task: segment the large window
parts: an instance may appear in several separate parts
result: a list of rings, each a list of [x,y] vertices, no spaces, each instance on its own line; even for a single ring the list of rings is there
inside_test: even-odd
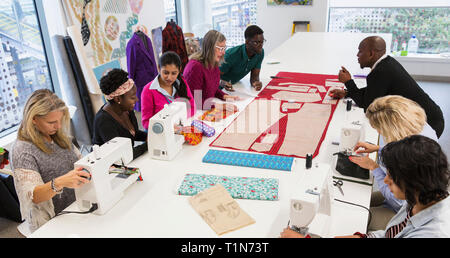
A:
[[[421,4],[429,6],[423,7],[413,3],[418,1],[411,1],[412,6],[399,7],[397,3],[394,7],[393,3],[402,1],[394,1],[387,3],[378,4],[374,7],[361,6],[360,1],[352,6],[352,1],[340,1],[333,0],[329,9],[328,32],[347,32],[380,33],[392,33],[392,51],[400,50],[403,41],[407,44],[413,33],[419,41],[419,46],[418,53],[435,54],[449,52],[450,6],[434,6],[430,3],[437,1],[431,1]],[[348,4],[342,4],[342,2],[351,2]],[[379,6],[383,4],[387,6]]]
[[[245,43],[243,32],[248,25],[252,24],[256,24],[256,0],[165,0],[165,5],[166,21],[174,19],[178,16],[185,17],[182,19],[178,18],[178,25],[180,25],[185,33],[188,32],[193,33],[196,38],[203,38],[204,34],[211,29],[217,30],[223,33],[227,39],[227,45],[230,47]],[[182,12],[181,14],[177,12]]]
[[[434,54],[438,53],[449,52],[449,38],[450,8],[330,8],[329,26],[328,31],[333,32],[342,32],[346,31],[370,33],[392,33],[392,51],[397,51],[403,42],[408,43],[413,33],[419,41],[419,48],[418,53],[427,53]],[[397,49],[394,48],[397,44]]]
[[[174,0],[164,0],[165,14],[165,20],[168,21],[172,20],[177,21],[176,3],[178,1]]]
[[[23,107],[30,94],[37,89],[46,88],[53,90],[49,75],[48,68],[42,42],[41,34],[33,0],[2,0],[0,3],[0,93],[0,137],[15,131],[22,118],[22,113]]]
[[[227,45],[231,47],[245,43],[243,32],[248,25],[256,24],[256,0],[236,0],[232,1],[226,0],[211,0],[212,6],[212,25],[214,29],[223,33],[227,39]]]

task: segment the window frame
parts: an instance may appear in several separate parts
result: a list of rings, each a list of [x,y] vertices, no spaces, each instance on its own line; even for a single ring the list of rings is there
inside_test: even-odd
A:
[[[47,23],[46,21],[44,8],[43,4],[43,0],[33,0],[35,6],[37,17],[38,24],[40,31],[41,37],[43,44],[43,50],[47,65],[51,84],[53,88],[53,92],[55,92],[62,99],[62,94],[57,75],[55,60],[52,49],[50,36]]]
[[[33,0],[34,7],[36,12],[36,19],[42,42],[43,53],[47,66],[48,74],[50,82],[52,88],[50,90],[54,91],[59,97],[63,96],[61,94],[60,84],[59,86],[56,70],[56,67],[53,54],[51,50],[51,42],[47,25],[45,17],[45,14],[42,0]],[[5,146],[9,144],[9,140],[7,142],[3,143],[5,139],[9,139],[13,136],[10,136],[16,134],[20,124],[11,127],[1,132],[0,133],[0,142]],[[14,139],[17,137],[13,137]]]
[[[332,8],[338,9],[353,8],[380,8],[384,9],[395,8],[450,8],[450,4],[448,0],[429,0],[425,3],[420,0],[379,0],[375,2],[373,1],[347,0],[329,0],[328,4],[327,17],[327,22],[326,31],[329,32],[330,30],[330,17]],[[419,53],[415,58],[422,58],[426,56],[428,59],[431,55],[434,58],[444,58],[439,56],[443,53]],[[412,58],[409,56],[405,58]],[[392,43],[394,43],[394,38]]]
[[[409,7],[413,8],[420,7],[450,7],[448,0],[427,0],[425,4],[423,0],[379,0],[375,1],[347,0],[329,0],[328,8],[344,7],[347,8],[355,7],[355,8],[359,7],[382,8],[390,8]]]

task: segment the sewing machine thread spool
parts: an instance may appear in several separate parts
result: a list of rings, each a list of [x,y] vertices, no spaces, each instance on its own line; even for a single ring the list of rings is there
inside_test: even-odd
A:
[[[346,111],[351,111],[352,107],[352,100],[348,99],[350,100],[347,100],[346,105]]]
[[[306,157],[306,169],[310,169],[312,166],[312,154],[307,154]]]

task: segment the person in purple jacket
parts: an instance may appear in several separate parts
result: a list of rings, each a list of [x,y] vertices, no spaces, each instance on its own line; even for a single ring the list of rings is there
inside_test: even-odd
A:
[[[187,103],[187,114],[189,118],[194,115],[196,111],[195,102],[188,85],[181,75],[182,62],[178,54],[172,51],[166,51],[160,58],[160,75],[146,85],[145,85],[141,95],[141,106],[142,124],[145,129],[148,129],[149,119],[165,107],[163,106],[171,103],[174,101],[182,101]]]
[[[133,37],[129,40],[126,47],[127,67],[129,76],[134,82],[136,86],[136,95],[138,99],[135,105],[134,109],[137,111],[141,111],[141,93],[145,85],[154,79],[158,74],[157,66],[155,60],[154,54],[151,41],[149,37],[144,33],[139,30],[134,33]]]
[[[226,48],[226,39],[223,34],[215,30],[210,30],[205,35],[202,41],[202,45],[201,50],[191,55],[189,61],[184,70],[184,76],[190,88],[198,109],[207,110],[211,108],[214,104],[214,98],[229,101],[239,100],[239,97],[226,94],[221,90],[219,89],[220,75],[219,65],[223,61]]]

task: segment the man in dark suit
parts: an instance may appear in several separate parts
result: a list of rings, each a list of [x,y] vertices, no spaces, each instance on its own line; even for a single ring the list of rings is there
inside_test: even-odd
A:
[[[400,95],[416,102],[424,109],[427,116],[427,123],[435,130],[438,137],[440,137],[444,129],[444,121],[443,114],[440,108],[420,87],[399,62],[386,54],[386,44],[382,37],[372,36],[364,39],[359,46],[359,51],[357,55],[361,68],[369,67],[372,69],[366,79],[367,83],[367,87],[359,89],[351,78],[351,74],[343,67],[339,72],[339,81],[345,84],[346,90],[337,89],[330,91],[330,96],[337,98],[349,97],[353,99],[357,105],[365,110],[376,98],[388,95]]]

